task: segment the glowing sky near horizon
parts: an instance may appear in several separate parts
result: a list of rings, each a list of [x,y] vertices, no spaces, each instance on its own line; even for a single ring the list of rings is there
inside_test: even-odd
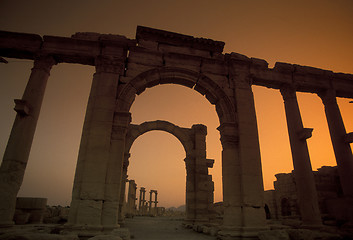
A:
[[[0,30],[69,37],[76,32],[93,32],[119,34],[134,38],[137,25],[145,26],[200,37],[209,38],[225,42],[224,53],[237,52],[248,56],[267,60],[271,68],[278,61],[310,66],[353,74],[353,2],[349,0],[302,0],[298,1],[268,0],[253,0],[249,1],[233,0],[214,1],[208,0],[166,0],[100,1],[96,0],[56,1],[34,0],[30,1],[10,0],[0,0]],[[71,64],[59,64],[52,69],[45,96],[20,196],[47,197],[49,204],[70,205],[72,186],[83,122],[94,67]],[[222,201],[221,148],[217,128],[219,123],[215,108],[205,98],[195,91],[179,85],[162,85],[148,89],[136,98],[131,110],[133,123],[155,120],[167,120],[179,126],[188,128],[195,124],[201,123],[207,126],[207,158],[215,159],[215,166],[211,171],[215,185],[215,201]],[[149,190],[157,188],[159,205],[167,207],[183,205],[185,201],[185,153],[182,146],[175,137],[165,132],[153,131],[140,136],[132,146],[129,170],[129,179],[135,179],[139,187],[144,186]],[[273,188],[274,174],[282,172],[290,172],[293,168],[282,97],[277,90],[253,86],[258,125],[265,190]],[[32,61],[8,59],[9,63],[0,65],[0,155],[3,155],[15,116],[13,100],[22,96],[32,65]],[[324,165],[332,166],[336,164],[321,100],[314,94],[298,93],[298,100],[305,127],[314,128],[313,137],[308,140],[309,152],[314,170]],[[353,108],[352,99],[338,99],[347,132],[353,132]]]

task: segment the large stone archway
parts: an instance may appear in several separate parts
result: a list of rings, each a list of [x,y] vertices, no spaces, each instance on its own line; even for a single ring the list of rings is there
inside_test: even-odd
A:
[[[353,76],[316,68],[277,62],[273,68],[268,68],[268,64],[265,60],[247,57],[237,53],[223,53],[224,42],[200,38],[139,26],[136,33],[136,39],[131,39],[118,35],[87,33],[78,33],[69,38],[0,31],[0,56],[34,60],[34,66],[22,99],[15,100],[15,110],[17,114],[0,168],[0,225],[11,225],[15,207],[16,196],[22,183],[48,78],[52,66],[59,63],[77,63],[96,67],[86,112],[73,189],[69,223],[74,228],[100,230],[118,228],[118,213],[124,161],[126,157],[126,135],[131,119],[130,108],[136,96],[149,87],[166,83],[179,84],[189,87],[205,96],[211,104],[215,105],[220,123],[219,128],[222,146],[222,165],[224,214],[221,237],[247,237],[256,236],[257,231],[265,228],[262,174],[255,109],[251,85],[258,85],[280,90],[283,97],[286,114],[301,215],[304,225],[316,226],[321,223],[306,139],[310,138],[312,129],[304,128],[296,96],[297,91],[315,93],[322,99],[337,163],[342,187],[345,197],[352,197],[353,156],[350,145],[353,141],[353,133],[347,133],[335,97],[353,98]],[[195,164],[205,159],[196,157]]]
[[[212,180],[212,176],[208,174],[208,169],[213,167],[214,160],[206,159],[206,140],[207,130],[206,126],[200,124],[194,125],[190,128],[185,128],[179,127],[169,122],[159,120],[157,121],[145,122],[139,125],[130,124],[127,131],[125,150],[125,156],[130,156],[130,149],[134,141],[140,136],[147,132],[156,130],[168,132],[177,138],[183,146],[186,154],[185,160],[186,172],[186,221],[191,222],[208,222],[211,217],[213,205],[213,195],[214,185]],[[125,158],[122,177],[124,178],[127,174],[127,167],[129,164],[127,158]],[[125,191],[122,189],[121,194],[123,195]],[[123,178],[122,180],[123,184],[125,181]]]

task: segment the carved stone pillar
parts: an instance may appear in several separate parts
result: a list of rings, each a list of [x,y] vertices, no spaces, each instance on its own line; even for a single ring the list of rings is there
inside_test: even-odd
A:
[[[155,191],[155,196],[154,207],[156,210],[155,210],[157,214],[157,207],[158,202],[157,197],[158,193],[156,189]]]
[[[146,212],[144,212],[145,206],[145,195],[146,191],[144,187],[142,187],[140,188],[139,203],[139,214],[142,215]]]
[[[239,158],[238,143],[239,145],[238,132],[236,124],[232,123],[224,123],[218,127],[219,132],[220,131],[222,147],[223,147],[222,154],[222,169],[223,191],[223,204],[224,208],[223,225],[225,227],[225,231],[230,230],[233,228],[240,228],[242,225],[242,203],[241,196],[242,198],[241,185],[241,168]]]
[[[125,140],[128,127],[131,121],[131,114],[128,112],[115,112],[114,117],[112,133],[110,143],[109,159],[106,177],[105,188],[105,200],[103,204],[102,219],[102,223],[106,229],[108,226],[113,227],[118,225],[119,219],[119,204],[125,200],[122,200],[121,199],[121,193],[123,199],[124,199],[126,177],[125,177],[127,169],[129,155],[125,154]],[[124,161],[125,163],[125,173],[124,170]],[[124,190],[122,193],[122,187]]]
[[[135,215],[136,213],[136,188],[137,190],[136,184],[134,180],[129,180],[128,200],[127,201],[127,212],[129,217],[131,217]]]
[[[118,227],[117,218],[121,173],[121,165],[120,172],[116,172],[114,176],[108,170],[119,168],[119,164],[115,163],[111,156],[111,148],[115,142],[111,140],[115,123],[115,111],[116,91],[118,84],[119,76],[123,73],[124,63],[124,59],[102,56],[98,56],[95,61],[96,71],[93,78],[92,85],[87,107],[76,170],[70,212],[67,226],[81,227],[101,230],[104,225]],[[115,182],[116,175],[119,175],[119,183]],[[109,220],[107,220],[108,216],[106,213],[110,213]],[[122,152],[121,158],[124,158]]]
[[[16,197],[22,183],[36,127],[42,103],[47,82],[52,66],[56,63],[52,57],[48,56],[38,56],[34,61],[34,66],[22,98],[21,100],[15,99],[15,110],[17,114],[2,161],[0,169],[0,225],[13,224],[13,216],[15,211]]]
[[[221,133],[221,141],[223,146],[222,159],[223,163],[222,167],[223,173],[224,202],[225,208],[223,229],[220,233],[222,237],[226,239],[231,238],[247,237],[256,236],[259,231],[267,229],[264,208],[264,193],[260,151],[256,116],[254,100],[251,85],[251,80],[249,62],[235,59],[229,59],[229,79],[234,88],[233,93],[234,95],[233,100],[235,104],[235,111],[236,119],[230,123],[222,123],[219,129]]]
[[[194,143],[194,153],[195,163],[194,167],[195,195],[195,222],[205,222],[209,221],[208,202],[209,198],[208,191],[208,169],[206,157],[206,140],[207,130],[206,126],[199,124],[192,126],[193,135]]]
[[[153,190],[150,190],[150,198],[148,204],[149,204],[148,206],[149,210],[148,208],[149,214],[152,214],[152,198]]]
[[[323,91],[318,94],[322,101],[325,107],[325,112],[329,129],[330,134],[333,147],[335,155],[342,188],[343,192],[346,197],[353,197],[353,160],[352,151],[350,146],[350,142],[347,134],[336,98],[335,91],[332,89]]]
[[[189,222],[193,222],[195,219],[195,202],[196,198],[195,191],[195,160],[193,156],[187,154],[187,157],[184,159],[186,167],[186,221]]]
[[[126,182],[128,181],[127,178],[128,177],[127,172],[128,167],[129,163],[129,159],[130,155],[129,153],[125,153],[124,156],[123,169],[121,183],[120,197],[119,206],[119,217],[118,215],[119,220],[119,224],[123,224],[124,222],[125,215],[124,211],[124,207],[126,203],[125,200]]]
[[[297,100],[295,89],[289,86],[281,88],[281,93],[283,97],[284,101],[287,124],[291,148],[294,169],[294,173],[296,184],[299,203],[301,217],[302,219],[302,224],[310,226],[315,225],[321,225],[321,217],[318,202],[317,194],[314,177],[312,170],[306,139],[311,137],[312,129],[304,128],[303,125]]]

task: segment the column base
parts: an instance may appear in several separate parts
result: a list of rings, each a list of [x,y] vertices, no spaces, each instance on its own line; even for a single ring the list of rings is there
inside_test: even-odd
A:
[[[221,227],[221,231],[218,232],[218,238],[216,239],[227,240],[258,240],[258,233],[261,231],[269,230],[270,228],[265,226],[263,227]]]

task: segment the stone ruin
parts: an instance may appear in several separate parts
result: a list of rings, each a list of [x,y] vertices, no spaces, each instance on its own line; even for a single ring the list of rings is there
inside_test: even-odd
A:
[[[297,101],[296,92],[310,92],[318,95],[323,102],[336,159],[344,199],[353,199],[353,159],[350,145],[353,141],[353,133],[347,133],[335,97],[353,98],[353,75],[293,64],[277,62],[272,69],[265,60],[249,57],[236,53],[223,53],[224,42],[190,36],[146,27],[138,26],[135,40],[118,35],[91,33],[77,33],[70,37],[60,37],[0,31],[0,57],[27,59],[33,60],[34,66],[22,99],[15,99],[16,117],[0,169],[0,225],[5,226],[13,225],[16,197],[22,182],[48,78],[53,65],[63,63],[75,63],[96,67],[86,112],[74,183],[69,219],[65,229],[85,234],[119,229],[123,200],[122,193],[125,183],[128,156],[129,126],[131,119],[130,108],[136,96],[148,88],[161,84],[173,83],[189,87],[205,96],[210,103],[215,105],[220,124],[218,128],[221,137],[222,153],[223,204],[224,214],[218,235],[219,239],[244,238],[256,238],[259,232],[270,228],[266,222],[259,142],[252,86],[257,85],[279,90],[283,96],[292,155],[298,200],[298,208],[301,214],[301,226],[310,227],[322,226],[316,189],[306,140],[311,137],[312,129],[304,128]],[[209,219],[206,211],[210,198],[208,194],[211,182],[206,169],[211,163],[205,157],[204,127],[195,126],[191,152],[186,149],[187,174],[193,184],[186,185],[188,201],[192,201],[187,216],[189,223],[195,226],[207,223]],[[180,140],[188,142],[188,135]]]
[[[329,225],[338,226],[353,222],[353,203],[351,199],[344,198],[337,167],[332,167],[324,166],[313,172],[318,199],[320,213],[324,224]],[[274,183],[275,190],[265,191],[265,207],[267,215],[267,219],[294,220],[300,220],[301,215],[300,213],[296,183],[293,171],[292,173],[281,173],[275,175],[277,179]]]

